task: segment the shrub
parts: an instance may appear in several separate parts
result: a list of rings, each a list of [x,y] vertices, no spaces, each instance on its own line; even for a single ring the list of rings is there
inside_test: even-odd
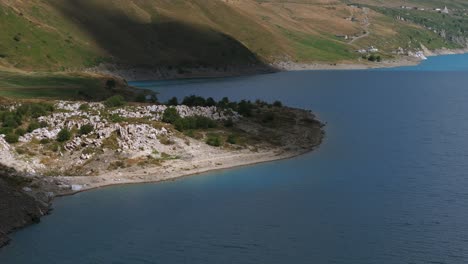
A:
[[[118,123],[124,121],[124,118],[117,114],[112,114],[109,119],[110,121],[114,123]]]
[[[27,131],[30,132],[31,132],[39,128],[43,128],[48,126],[47,122],[43,121],[40,122],[34,121],[32,122],[28,125]]]
[[[35,118],[46,115],[49,113],[54,111],[54,107],[52,104],[46,103],[27,103],[29,104],[24,104],[19,107],[16,111],[16,114],[21,117],[28,116]]]
[[[234,123],[232,119],[229,119],[225,120],[223,125],[227,128],[230,128],[234,126]]]
[[[150,97],[150,102],[153,103],[158,103],[159,100],[157,96],[155,95],[157,94],[152,94]]]
[[[283,107],[283,106],[282,102],[277,100],[277,102],[276,100],[273,104],[274,107],[279,107],[279,108]]]
[[[206,142],[208,145],[212,146],[217,147],[221,146],[222,142],[221,144],[221,140],[219,136],[220,135],[216,135],[212,134],[210,135],[208,135]]]
[[[368,60],[374,62],[381,62],[382,59],[380,55],[375,55],[373,54],[369,56]]]
[[[178,118],[174,123],[175,128],[180,131],[188,130],[193,129],[202,129],[213,128],[217,127],[217,123],[213,120],[209,118],[200,116],[196,116],[194,117]]]
[[[163,114],[162,121],[166,123],[174,124],[176,120],[180,119],[180,116],[176,108],[170,107],[166,109]]]
[[[104,102],[105,106],[110,107],[120,107],[125,105],[125,99],[120,95],[115,95],[109,98]]]
[[[145,95],[141,93],[139,94],[135,97],[135,101],[137,102],[144,103],[146,102],[146,95]]]
[[[230,102],[228,97],[224,97],[218,102],[217,106],[218,104],[218,107],[225,108],[229,107]]]
[[[192,106],[206,106],[207,104],[207,102],[205,98],[198,96],[192,95],[184,98],[182,103],[183,105]],[[213,101],[214,103],[214,100]]]
[[[112,79],[110,79],[106,81],[106,88],[108,89],[112,89],[116,87],[116,81]]]
[[[94,129],[94,127],[90,124],[86,124],[82,126],[81,127],[79,131],[80,135],[87,135],[93,131]]]
[[[229,135],[226,141],[231,144],[237,144],[237,137],[233,135]]]
[[[168,99],[167,105],[174,106],[175,106],[179,105],[178,98],[176,97],[172,97],[169,101]]]
[[[11,113],[10,113],[6,115],[5,116],[3,122],[3,127],[7,127],[14,128],[18,127],[21,123],[21,118],[17,115],[15,115]]]
[[[26,130],[22,128],[18,128],[15,130],[15,134],[19,136],[24,136],[26,134]]]
[[[84,111],[88,111],[90,108],[89,104],[85,103],[83,104],[81,104],[79,108],[79,110]]]
[[[253,104],[249,101],[242,100],[238,105],[238,110],[237,108],[238,113],[245,117],[251,117],[252,115],[252,111],[254,107]]]
[[[0,127],[0,135],[3,134],[5,135],[13,132],[13,128],[9,127]]]
[[[46,138],[40,140],[40,144],[44,144],[43,145],[50,143],[50,140]]]
[[[262,122],[265,123],[269,123],[274,121],[275,119],[275,114],[272,112],[268,112],[264,114],[262,118]]]
[[[211,107],[212,106],[216,106],[217,104],[215,100],[211,97],[207,98],[206,101],[205,106]]]
[[[58,133],[57,137],[57,141],[60,142],[65,142],[71,139],[71,132],[69,130],[64,128],[65,129],[63,129]]]
[[[19,136],[15,134],[11,133],[8,134],[4,136],[6,137],[4,138],[6,142],[11,143],[9,144],[17,143],[19,139]]]

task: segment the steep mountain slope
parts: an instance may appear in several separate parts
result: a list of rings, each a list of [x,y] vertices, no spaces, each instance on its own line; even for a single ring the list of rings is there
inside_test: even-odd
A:
[[[355,50],[375,46],[382,52],[382,56],[391,57],[398,48],[418,50],[422,44],[430,49],[460,47],[460,43],[455,43],[415,22],[398,20],[379,9],[383,4],[396,6],[402,1],[357,0],[366,7],[350,5],[351,1],[323,0],[124,0],[1,0],[0,5],[0,65],[34,71],[79,71],[105,63],[130,68],[153,68],[176,69],[183,74],[185,68],[210,68],[221,70],[231,67],[255,67],[281,61],[301,62],[342,63],[354,62],[361,57]],[[463,5],[463,1],[453,0],[453,6]]]

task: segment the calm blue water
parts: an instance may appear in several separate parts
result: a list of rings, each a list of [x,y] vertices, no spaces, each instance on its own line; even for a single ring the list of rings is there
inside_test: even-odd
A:
[[[421,69],[434,71],[348,71],[294,72],[248,77],[211,80],[136,83],[141,86],[152,87],[162,93],[161,98],[197,94],[205,96],[273,100],[280,99],[288,105],[313,109],[327,124],[327,140],[316,152],[294,159],[191,177],[165,183],[114,187],[92,191],[55,200],[53,214],[44,218],[41,224],[29,227],[14,234],[12,244],[0,251],[0,263],[270,263],[335,263],[339,264],[448,263],[468,263],[468,72],[450,70],[468,69],[468,56],[451,56],[430,59]]]

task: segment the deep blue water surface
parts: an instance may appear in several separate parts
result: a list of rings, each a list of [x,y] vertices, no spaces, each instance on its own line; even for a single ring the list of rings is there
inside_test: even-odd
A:
[[[371,264],[468,263],[468,73],[459,70],[468,70],[468,56],[462,55],[432,58],[416,71],[401,69],[397,71],[343,71],[293,72],[247,77],[208,80],[134,83],[140,86],[159,90],[161,99],[194,94],[205,96],[273,100],[279,99],[288,105],[312,109],[327,124],[327,139],[317,151],[294,159],[196,176],[165,183],[111,187],[55,200],[53,213],[40,223],[13,234],[13,243],[0,251],[0,263],[194,263],[304,263]]]

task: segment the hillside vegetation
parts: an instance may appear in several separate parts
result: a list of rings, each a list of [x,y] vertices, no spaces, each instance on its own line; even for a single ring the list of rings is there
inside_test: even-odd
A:
[[[15,68],[28,71],[77,72],[103,64],[129,68],[153,68],[173,70],[183,73],[186,68],[211,68],[226,71],[226,67],[256,67],[284,61],[307,63],[352,63],[362,57],[355,50],[377,47],[384,57],[393,57],[398,48],[418,50],[422,44],[430,49],[463,47],[466,43],[459,40],[465,33],[466,18],[462,14],[442,16],[433,12],[420,14],[415,11],[408,15],[415,19],[397,20],[400,4],[416,4],[430,8],[446,4],[452,8],[463,9],[467,4],[460,0],[445,1],[397,0],[386,1],[368,0],[347,1],[329,0],[159,0],[34,0],[25,1],[2,0],[0,4],[0,67]],[[441,34],[443,29],[451,35]],[[432,30],[438,24],[439,31]]]

